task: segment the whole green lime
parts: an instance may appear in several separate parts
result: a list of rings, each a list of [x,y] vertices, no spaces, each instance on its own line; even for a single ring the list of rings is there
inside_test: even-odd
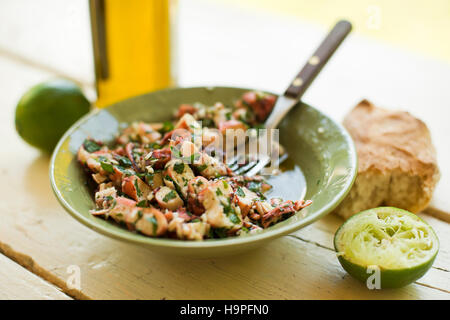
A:
[[[37,85],[28,90],[21,98],[16,108],[15,117],[15,122],[16,130],[23,139],[31,145],[36,147],[51,154],[58,141],[67,129],[82,116],[89,112],[90,108],[90,103],[87,99],[78,85],[71,81],[63,79],[54,79]]]
[[[398,288],[414,282],[425,274],[433,264],[439,249],[439,241],[431,226],[414,214],[401,209],[390,207],[380,207],[367,210],[353,216],[344,223],[335,234],[334,243],[338,256],[339,261],[345,270],[353,277],[367,284],[368,280],[373,280],[376,284],[377,276],[380,288]]]

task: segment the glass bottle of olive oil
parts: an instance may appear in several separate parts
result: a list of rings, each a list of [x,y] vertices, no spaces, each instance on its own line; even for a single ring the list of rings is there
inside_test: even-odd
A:
[[[173,85],[174,81],[171,60],[171,11],[174,5],[173,0],[134,0],[130,1],[118,0],[89,0],[95,65],[96,85],[98,99],[96,105],[102,107],[126,98]]]

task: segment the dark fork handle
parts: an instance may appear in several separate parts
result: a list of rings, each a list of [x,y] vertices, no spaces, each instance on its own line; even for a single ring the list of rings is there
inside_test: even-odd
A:
[[[291,98],[299,100],[314,79],[329,59],[352,29],[351,23],[345,20],[340,20],[334,27],[315,52],[308,62],[292,82],[285,92],[284,95]]]

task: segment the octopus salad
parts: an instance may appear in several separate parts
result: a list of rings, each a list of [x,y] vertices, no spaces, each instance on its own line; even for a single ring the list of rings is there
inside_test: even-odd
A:
[[[224,162],[214,156],[208,146],[228,130],[256,128],[262,124],[271,111],[275,103],[275,96],[254,91],[245,93],[234,105],[229,106],[219,103],[209,106],[198,103],[181,105],[176,112],[174,121],[159,123],[136,122],[123,129],[112,146],[87,138],[78,150],[78,160],[91,177],[95,187],[95,207],[91,211],[92,215],[112,220],[135,232],[151,237],[162,237],[189,240],[198,240],[229,237],[258,232],[291,216],[296,212],[309,205],[311,201],[298,200],[294,201],[277,198],[268,199],[263,195],[272,187],[260,176],[249,177],[235,174]]]

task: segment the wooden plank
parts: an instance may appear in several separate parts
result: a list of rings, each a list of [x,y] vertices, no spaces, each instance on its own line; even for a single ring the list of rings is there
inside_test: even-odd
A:
[[[72,299],[52,285],[38,277],[3,255],[0,253],[0,300],[14,300],[18,299],[23,300],[33,300],[37,299],[44,300],[68,300]]]
[[[65,261],[79,265],[81,269],[83,295],[100,299],[213,299],[331,299],[335,298],[352,299],[444,299],[449,297],[449,293],[416,284],[397,290],[381,291],[370,291],[347,275],[338,264],[334,252],[314,245],[286,237],[275,241],[259,250],[232,258],[199,260],[156,255],[146,250],[104,239],[88,238],[101,246],[96,245],[91,249],[79,246],[76,255],[70,253],[68,258],[57,261],[59,268],[51,271],[58,277],[66,277],[63,266]],[[48,263],[47,258],[41,256],[32,263]],[[73,231],[76,235],[87,236],[86,232],[79,232],[76,227]]]

